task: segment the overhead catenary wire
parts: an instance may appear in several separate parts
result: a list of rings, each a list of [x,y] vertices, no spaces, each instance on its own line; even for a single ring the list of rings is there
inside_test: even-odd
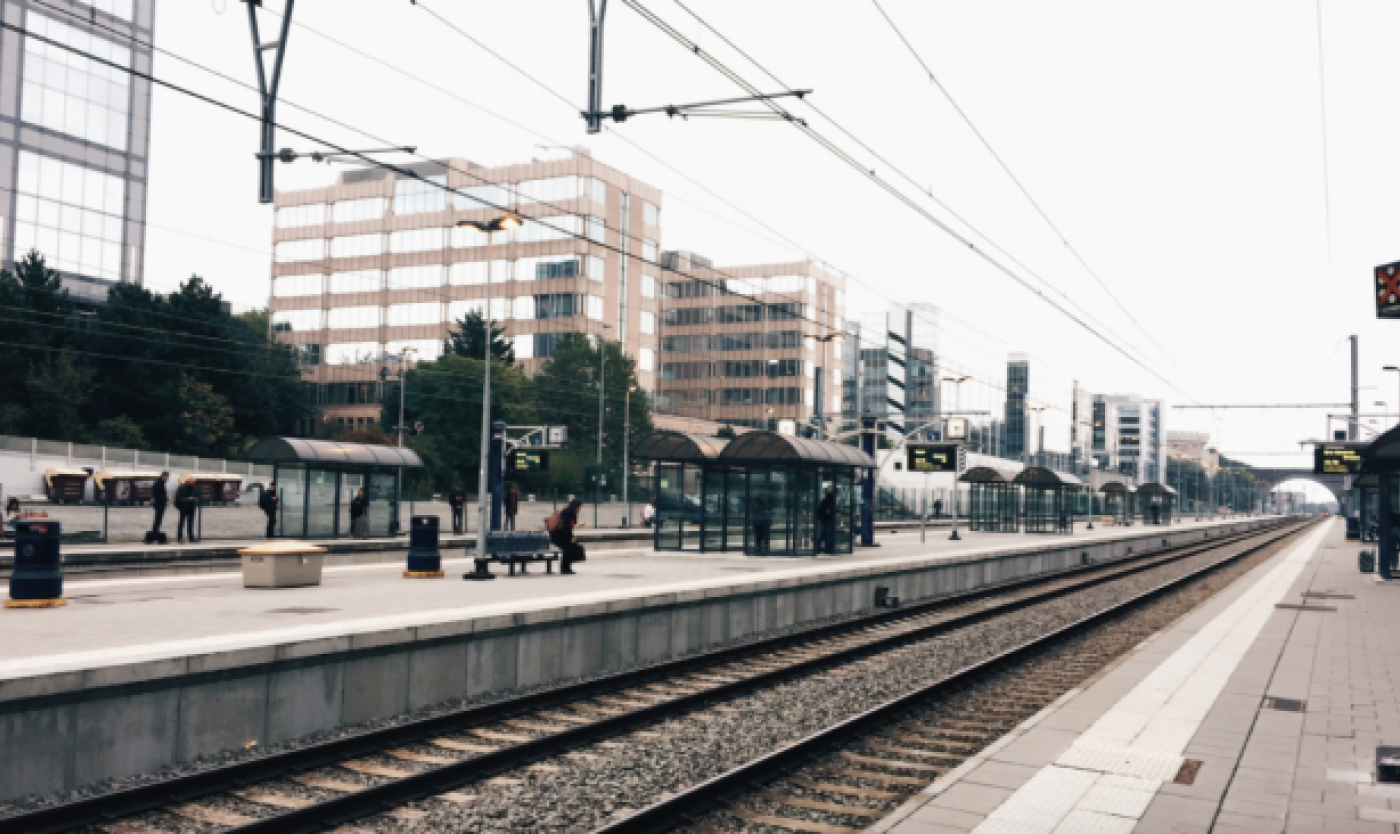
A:
[[[174,90],[207,102],[214,105],[249,118],[257,118],[247,112],[231,105],[219,101],[208,96],[191,91],[174,84],[158,79],[153,76],[144,76],[153,82]],[[427,180],[415,172],[407,171],[396,166],[390,165],[366,158],[362,155],[349,151],[344,151],[347,155],[359,157],[361,160],[370,165],[393,170],[401,176],[412,177],[439,187],[451,193],[458,193],[453,189]],[[749,298],[751,300],[757,300],[742,293],[731,290],[722,283],[708,280],[692,275],[688,275],[678,270],[666,270],[663,266],[663,271],[670,271],[688,278],[704,283],[710,284],[720,290],[723,294]],[[295,104],[289,103],[287,105],[302,110],[318,118],[322,118],[342,126],[366,136],[372,136],[374,135],[339,121],[330,118]],[[208,71],[220,77],[250,89],[251,87],[227,76],[212,70],[208,70],[200,65],[187,59],[181,58],[181,60],[192,65]],[[281,124],[282,128],[293,134],[299,135],[312,141],[324,141],[304,132],[291,129]],[[469,171],[462,171],[462,173],[480,182],[487,183],[483,178]],[[504,208],[499,206],[494,206],[487,201],[474,197],[478,202],[483,203],[486,207],[490,207],[504,210]],[[819,326],[826,327],[825,323],[803,316],[802,319],[813,322]],[[131,39],[135,42],[140,43],[140,40],[124,33],[120,32],[115,33]],[[123,71],[131,72],[132,71],[128,68],[113,64],[114,67]],[[70,51],[75,51],[82,52],[58,43],[57,45]],[[584,234],[570,233],[573,237],[580,238],[585,238]],[[532,218],[536,222],[540,222],[544,225],[549,226],[550,224],[541,220]],[[374,137],[376,141],[389,142],[382,137]],[[456,166],[448,165],[448,169],[460,171]],[[341,45],[353,51],[360,52],[352,47],[342,44]],[[616,247],[606,246],[604,247],[614,251],[618,251]],[[635,255],[628,255],[636,260],[642,260]],[[379,61],[364,53],[360,53],[373,60]],[[11,26],[10,28],[23,32],[20,28]],[[322,143],[336,147],[333,143],[324,142]],[[163,53],[170,54],[168,50],[162,50]],[[64,10],[54,7],[58,11],[64,11]],[[715,270],[723,274],[723,270]],[[132,73],[139,75],[145,75],[140,73]],[[43,2],[43,0],[37,0],[37,2]],[[111,63],[99,60],[99,62]],[[30,34],[31,38],[36,36]]]
[[[803,133],[857,172],[953,239],[995,270],[1043,300],[1047,304],[1146,373],[1191,400],[1195,399],[1177,385],[1053,298],[1029,283],[1026,278],[1010,268],[944,221],[934,215],[873,170],[866,168],[862,162],[805,123],[789,121],[792,128]],[[621,1],[698,58],[711,66],[742,89],[754,95],[760,94],[757,88],[636,0]],[[777,107],[771,102],[763,102],[771,107]]]
[[[1133,315],[1101,277],[1088,263],[1046,212],[984,135],[954,98],[878,0],[871,0],[875,7],[942,95],[1012,182],[1064,246],[1138,330],[1170,361],[1175,362],[1171,355]]]

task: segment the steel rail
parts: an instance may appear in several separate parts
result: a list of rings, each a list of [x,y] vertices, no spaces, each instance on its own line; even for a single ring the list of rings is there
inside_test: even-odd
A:
[[[787,666],[519,744],[232,829],[238,832],[271,831],[314,831],[430,795],[601,740],[713,700],[718,700],[823,666],[843,662],[940,631],[962,627],[1065,594],[1104,583],[1278,529],[1278,525],[1033,576],[923,601],[918,604],[696,655],[520,697],[467,708],[391,727],[376,729],[312,745],[0,819],[0,833],[53,834],[183,803],[445,734],[734,661],[832,637],[858,633],[862,629],[923,616],[936,611],[1089,573],[1082,582],[1046,590],[899,634],[878,638]]]
[[[1189,583],[1276,542],[1304,532],[1311,524],[1304,524],[1226,558],[1156,586],[1088,616],[994,656],[972,664],[937,681],[886,702],[651,805],[631,815],[593,830],[590,834],[658,834],[695,821],[695,817],[784,776],[846,742],[883,725],[918,704],[975,681],[978,677],[1027,659],[1067,639]]]

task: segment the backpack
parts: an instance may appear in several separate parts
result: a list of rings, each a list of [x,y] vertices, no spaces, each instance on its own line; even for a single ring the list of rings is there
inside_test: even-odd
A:
[[[556,511],[545,519],[545,526],[547,531],[552,534],[561,532],[563,527],[561,516],[562,511]]]

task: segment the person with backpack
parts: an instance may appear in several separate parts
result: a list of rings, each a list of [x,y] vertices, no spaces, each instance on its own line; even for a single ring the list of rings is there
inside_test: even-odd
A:
[[[370,527],[368,515],[368,503],[366,490],[361,488],[351,502],[349,508],[349,513],[351,521],[351,533],[354,538],[363,539],[368,539],[370,534]]]
[[[258,502],[259,507],[264,513],[266,517],[266,537],[270,539],[274,537],[279,500],[276,483],[272,483],[262,493]]]
[[[585,549],[574,540],[574,528],[581,526],[578,521],[578,513],[583,503],[581,499],[575,498],[570,501],[564,510],[556,512],[545,521],[551,542],[561,550],[561,574],[573,575],[572,564],[577,561],[584,561],[586,557]]]

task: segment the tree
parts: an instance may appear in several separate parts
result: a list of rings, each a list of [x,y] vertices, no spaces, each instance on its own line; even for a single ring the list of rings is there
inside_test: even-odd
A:
[[[469,359],[481,360],[484,354],[484,344],[486,323],[483,316],[477,311],[469,311],[465,317],[455,322],[444,345],[444,353],[458,356]],[[493,358],[512,365],[515,361],[513,341],[504,336],[504,329],[493,322],[491,326],[491,349]]]
[[[138,425],[125,415],[118,416],[100,421],[91,436],[92,442],[103,445],[120,448],[133,449],[140,449],[145,447],[146,443],[144,435]]]
[[[722,438],[730,440],[736,439],[737,435],[732,426],[726,424],[720,427],[715,436],[718,438]]]
[[[212,385],[201,382],[182,372],[178,388],[181,407],[180,417],[184,434],[187,440],[186,449],[199,454],[228,454],[230,442],[234,439],[234,411],[225,398],[215,391]]]
[[[624,403],[630,406],[630,429],[632,438],[640,438],[652,432],[651,409],[647,396],[637,383],[634,360],[624,354],[618,342],[604,341],[600,350],[596,340],[583,334],[573,333],[561,339],[535,379],[540,418],[543,423],[569,426],[568,449],[591,461],[596,459],[598,435],[598,407],[600,381],[603,385],[604,418],[603,423],[604,464],[615,468],[621,464],[625,422]],[[605,364],[605,373],[600,374],[600,358]]]
[[[423,450],[433,455],[432,474],[435,484],[444,488],[457,481],[474,483],[480,460],[481,400],[484,365],[482,361],[447,354],[435,361],[420,363],[408,373],[405,401],[405,423],[410,426],[422,421],[426,429],[420,438],[427,443]],[[492,421],[501,420],[514,425],[531,425],[537,422],[532,381],[519,369],[501,362],[492,366]],[[386,396],[381,421],[386,425],[396,425],[398,402]]]
[[[76,366],[70,354],[63,353],[50,360],[34,366],[26,385],[29,398],[29,422],[32,432],[58,438],[81,439],[85,434],[83,427],[84,410],[93,373],[89,368]]]

